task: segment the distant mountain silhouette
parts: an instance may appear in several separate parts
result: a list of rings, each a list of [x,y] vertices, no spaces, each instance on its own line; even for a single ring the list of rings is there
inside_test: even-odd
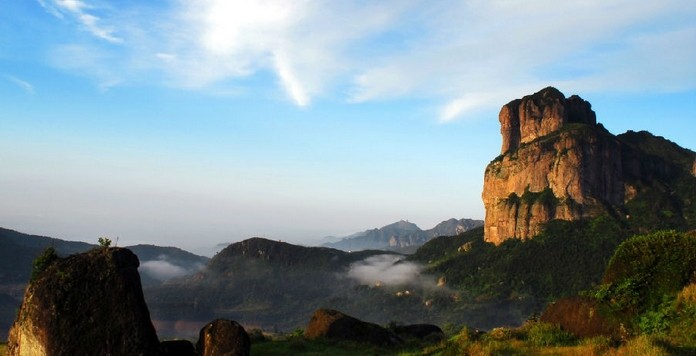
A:
[[[335,248],[348,251],[355,251],[369,249],[381,249],[392,250],[401,252],[415,249],[414,247],[420,246],[435,237],[440,236],[450,236],[457,235],[471,229],[482,225],[484,221],[468,219],[456,219],[452,218],[441,223],[429,230],[421,230],[417,225],[404,220],[399,221],[382,227],[364,231],[347,236],[337,241],[325,243],[321,246]]]

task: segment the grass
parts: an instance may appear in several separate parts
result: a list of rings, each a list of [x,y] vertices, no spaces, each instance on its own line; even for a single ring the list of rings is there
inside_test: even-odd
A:
[[[252,343],[251,350],[251,355],[303,355],[307,356],[314,355],[351,356],[358,354],[363,355],[420,355],[420,351],[424,347],[421,345],[407,344],[401,347],[381,347],[352,342],[343,341],[321,340],[314,340],[310,341],[300,337],[292,337],[288,338]]]
[[[676,346],[664,337],[649,335],[640,335],[621,343],[606,337],[597,337],[581,339],[575,338],[555,327],[541,322],[529,322],[518,328],[495,328],[484,334],[465,328],[443,341],[433,344],[423,343],[413,340],[400,347],[385,348],[352,342],[324,340],[307,341],[300,336],[279,336],[267,341],[252,343],[251,355],[334,355],[338,356],[367,355],[385,355],[414,356],[437,355],[442,356],[461,355],[599,355],[621,356],[628,355],[651,355],[694,354],[695,349]]]
[[[0,356],[5,356],[7,352],[7,344],[5,343],[0,343]]]

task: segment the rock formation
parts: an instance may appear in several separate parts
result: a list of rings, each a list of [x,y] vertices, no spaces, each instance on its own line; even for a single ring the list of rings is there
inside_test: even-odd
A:
[[[622,174],[621,150],[618,140],[599,125],[589,103],[577,96],[566,99],[557,89],[549,87],[529,96],[511,102],[503,106],[499,116],[503,143],[501,155],[488,165],[485,172],[483,198],[486,214],[484,229],[486,241],[498,244],[508,238],[526,239],[538,234],[543,224],[553,219],[573,220],[593,215],[602,210],[605,204],[614,205],[623,203],[624,189]]]
[[[209,323],[201,329],[198,341],[196,347],[199,356],[248,356],[250,353],[251,342],[249,336],[241,325],[234,321],[222,319],[218,319]]]
[[[93,250],[61,259],[56,256],[46,260],[44,268],[27,287],[20,311],[10,333],[8,343],[8,355],[154,355],[159,353],[159,342],[143,297],[138,270],[139,260],[130,250],[119,248],[98,248]]]
[[[382,346],[387,346],[401,344],[402,340],[392,332],[376,324],[365,322],[347,315],[335,310],[325,309],[318,309],[313,315],[304,332],[305,338],[312,340],[319,338],[323,338],[339,340],[346,340],[367,343]]]
[[[629,132],[615,137],[598,123],[590,104],[576,95],[567,98],[555,88],[549,87],[534,94],[512,101],[502,107],[499,116],[502,138],[501,154],[487,166],[484,178],[483,200],[486,211],[484,230],[486,241],[498,244],[509,238],[527,239],[539,234],[545,223],[554,219],[575,220],[592,217],[605,212],[622,214],[624,205],[643,191],[654,190],[661,196],[670,196],[680,176],[696,176],[694,165],[696,154],[660,137],[654,136],[647,132]],[[668,209],[683,219],[690,220],[691,213],[684,213],[684,207],[691,209],[690,202],[676,202]]]

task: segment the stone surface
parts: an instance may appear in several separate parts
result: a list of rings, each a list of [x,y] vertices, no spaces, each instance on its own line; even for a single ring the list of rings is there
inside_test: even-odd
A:
[[[201,329],[196,348],[199,356],[248,356],[250,353],[251,342],[249,337],[244,328],[238,322],[222,319],[218,319],[209,323]]]
[[[313,315],[304,332],[305,339],[313,340],[319,338],[354,341],[368,343],[381,346],[388,346],[400,344],[402,340],[392,332],[376,324],[365,322],[347,315],[335,310],[325,309],[318,309]]]
[[[137,257],[129,250],[120,248],[99,248],[88,252],[74,255],[50,263],[27,287],[22,305],[17,318],[10,332],[8,343],[8,355],[154,355],[159,353],[159,343],[144,300],[137,268],[139,264]]]

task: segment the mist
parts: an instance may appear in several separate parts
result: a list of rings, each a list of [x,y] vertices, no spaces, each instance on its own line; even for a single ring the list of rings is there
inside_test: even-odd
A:
[[[199,271],[204,268],[204,265],[198,263],[185,266],[178,265],[165,260],[161,255],[161,259],[142,262],[139,268],[141,272],[146,274],[151,277],[160,281],[165,281],[174,278],[190,275]]]
[[[362,284],[369,285],[399,286],[409,284],[415,284],[424,287],[435,287],[434,277],[421,274],[423,266],[413,262],[403,260],[403,256],[387,254],[382,255],[372,256],[361,261],[351,264],[346,276],[357,281]]]

